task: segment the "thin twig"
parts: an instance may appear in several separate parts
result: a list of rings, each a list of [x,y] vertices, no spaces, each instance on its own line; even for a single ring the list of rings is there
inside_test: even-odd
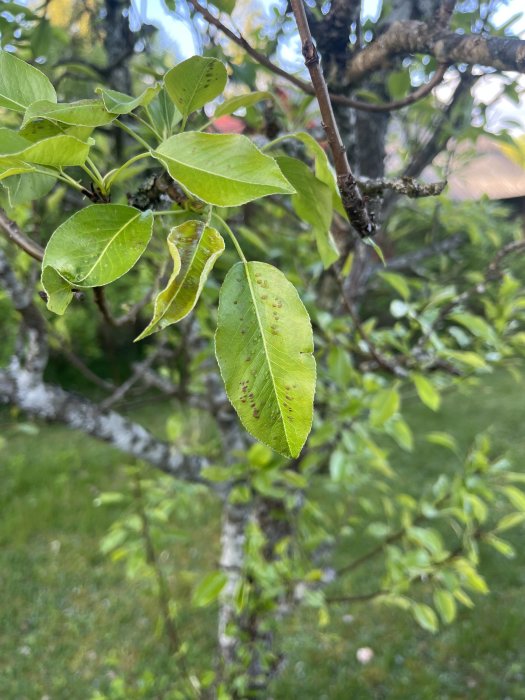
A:
[[[365,202],[350,168],[345,148],[340,135],[331,103],[326,83],[320,65],[319,57],[311,35],[305,10],[303,0],[291,0],[291,5],[297,24],[302,44],[302,52],[311,77],[322,118],[322,122],[332,153],[338,186],[340,191],[343,205],[354,228],[361,237],[365,238],[375,234],[376,226],[369,213]]]
[[[204,16],[207,22],[215,27],[228,38],[239,46],[258,63],[289,82],[304,92],[310,95],[315,95],[315,90],[312,84],[292,74],[275,64],[266,56],[255,48],[241,35],[234,32],[216,17],[205,7],[196,0],[188,0],[194,9]],[[430,93],[442,81],[448,65],[444,64],[439,66],[430,80],[405,97],[398,100],[385,103],[373,103],[367,102],[336,93],[330,93],[331,102],[354,109],[371,112],[388,112],[401,109],[422,99]]]
[[[44,254],[44,249],[37,243],[23,233],[15,222],[9,218],[3,209],[0,209],[0,227],[13,243],[36,260],[42,262]]]

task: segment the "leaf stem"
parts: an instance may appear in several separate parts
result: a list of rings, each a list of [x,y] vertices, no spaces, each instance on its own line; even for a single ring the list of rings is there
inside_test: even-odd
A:
[[[144,119],[135,113],[133,112],[129,114],[145,127],[157,138],[159,142],[162,142],[162,137],[159,133],[154,127],[154,126]]]
[[[106,174],[106,175],[103,179],[104,186],[108,189],[112,186],[111,185],[121,172],[134,163],[146,157],[150,157],[150,151],[146,152],[143,152],[136,155],[131,158],[118,168],[113,170]]]
[[[237,239],[235,235],[231,229],[225,221],[217,214],[213,213],[211,218],[216,220],[226,231],[228,235],[232,241],[237,252],[243,264],[248,262]]]
[[[119,127],[149,151],[151,149],[151,145],[146,142],[146,141],[130,128],[122,122],[116,118],[113,123]]]

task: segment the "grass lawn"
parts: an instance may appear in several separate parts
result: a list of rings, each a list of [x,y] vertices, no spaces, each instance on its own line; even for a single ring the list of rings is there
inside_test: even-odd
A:
[[[170,697],[162,686],[174,667],[163,640],[158,635],[155,603],[140,583],[126,579],[123,565],[113,562],[99,553],[99,542],[123,506],[95,507],[94,500],[100,491],[117,491],[125,484],[124,459],[119,453],[86,437],[58,427],[43,426],[36,435],[31,425],[20,426],[5,412],[0,414],[0,433],[7,441],[0,453],[2,484],[0,496],[0,700],[90,700],[98,690],[113,698],[159,700]],[[489,596],[477,598],[475,610],[462,609],[457,622],[434,635],[421,631],[406,614],[369,605],[336,610],[329,626],[319,631],[314,617],[303,612],[284,621],[282,641],[289,660],[273,691],[275,699],[330,700],[525,700],[525,550],[522,529],[514,531],[511,538],[518,556],[510,562],[491,550],[484,552],[483,572],[492,590]],[[465,449],[476,433],[491,426],[495,449],[509,450],[520,471],[525,447],[523,387],[508,375],[500,372],[468,397],[449,395],[437,417],[414,400],[408,418],[415,433],[431,430],[451,430]],[[202,669],[211,666],[215,628],[214,610],[183,611],[199,572],[216,566],[218,546],[218,509],[210,498],[188,536],[178,538],[169,556],[175,557],[179,574],[172,584],[181,603],[180,632],[189,642],[194,659]],[[427,480],[444,468],[449,457],[447,451],[419,440],[413,456],[400,455],[399,474],[410,484]],[[358,647],[371,646],[376,656],[365,666],[355,660]],[[123,677],[128,688],[118,690]]]

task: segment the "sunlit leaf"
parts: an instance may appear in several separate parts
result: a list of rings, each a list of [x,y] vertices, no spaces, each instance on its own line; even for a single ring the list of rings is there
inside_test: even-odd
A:
[[[222,62],[214,58],[194,56],[179,64],[166,73],[164,80],[165,88],[171,98],[184,118],[194,111],[199,109],[222,93],[227,81],[227,72]]]
[[[194,132],[177,134],[164,142],[152,154],[164,163],[171,176],[192,194],[206,202],[220,206],[235,206],[271,194],[292,194],[296,192],[282,174],[275,160],[261,153],[251,141],[244,136],[235,134],[209,134]]]
[[[262,442],[288,457],[297,457],[311,428],[315,383],[315,367],[312,330],[308,315],[294,287],[279,270],[264,262],[237,263],[229,272],[221,289],[216,337],[216,354],[228,396],[246,429]]]

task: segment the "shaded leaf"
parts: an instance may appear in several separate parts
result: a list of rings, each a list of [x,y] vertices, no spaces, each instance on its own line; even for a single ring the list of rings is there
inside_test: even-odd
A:
[[[233,265],[221,287],[216,338],[216,354],[228,396],[246,429],[262,442],[286,456],[295,457],[299,454],[311,428],[315,385],[315,362],[313,356],[313,336],[309,317],[294,287],[280,271],[270,265],[258,261]]]
[[[57,104],[46,100],[35,102],[28,108],[25,114],[23,122],[23,127],[30,122],[36,119],[43,118],[66,124],[73,125],[91,127],[101,126],[109,123],[115,119],[117,115],[108,113],[101,100],[82,100],[75,102]]]
[[[332,218],[332,194],[329,187],[315,176],[304,162],[287,156],[279,156],[276,160],[281,170],[296,191],[291,199],[293,208],[299,217],[310,224],[314,233],[318,252],[325,268],[327,268],[339,258],[339,254],[330,236],[330,229]]]
[[[0,128],[0,167],[5,167],[15,166],[24,162],[53,167],[72,166],[82,165],[87,160],[91,144],[83,142],[72,136],[62,134],[50,137],[34,143],[22,137],[17,133],[6,128]]]
[[[412,612],[417,623],[424,629],[433,633],[437,632],[439,627],[438,619],[433,609],[427,605],[418,603],[414,603],[412,606]]]
[[[173,271],[166,288],[156,296],[153,319],[136,340],[140,340],[149,335],[169,325],[177,322],[189,314],[194,307],[200,295],[205,282],[216,260],[224,250],[224,242],[219,232],[199,221],[190,220],[172,229],[167,240],[170,253],[173,259]]]
[[[100,87],[96,89],[96,92],[101,95],[102,100],[107,111],[115,115],[128,114],[138,107],[148,105],[158,93],[160,89],[160,85],[156,85],[145,89],[138,97],[133,97],[118,91]]]
[[[449,624],[456,618],[456,602],[452,593],[444,589],[439,589],[434,592],[433,598],[435,607],[444,623]]]
[[[229,115],[239,109],[249,107],[263,100],[268,100],[273,99],[271,93],[263,91],[257,91],[246,94],[235,96],[228,99],[218,106],[213,115],[213,119],[216,119],[222,116]]]
[[[41,280],[48,297],[47,302],[47,308],[51,311],[59,315],[63,314],[71,302],[73,297],[72,290],[72,286],[50,266],[43,267]]]
[[[274,159],[261,153],[247,137],[235,134],[209,134],[193,132],[177,134],[164,142],[151,154],[163,163],[171,176],[192,194],[206,202],[219,206],[236,206],[270,194],[292,194],[296,192],[282,174]]]

